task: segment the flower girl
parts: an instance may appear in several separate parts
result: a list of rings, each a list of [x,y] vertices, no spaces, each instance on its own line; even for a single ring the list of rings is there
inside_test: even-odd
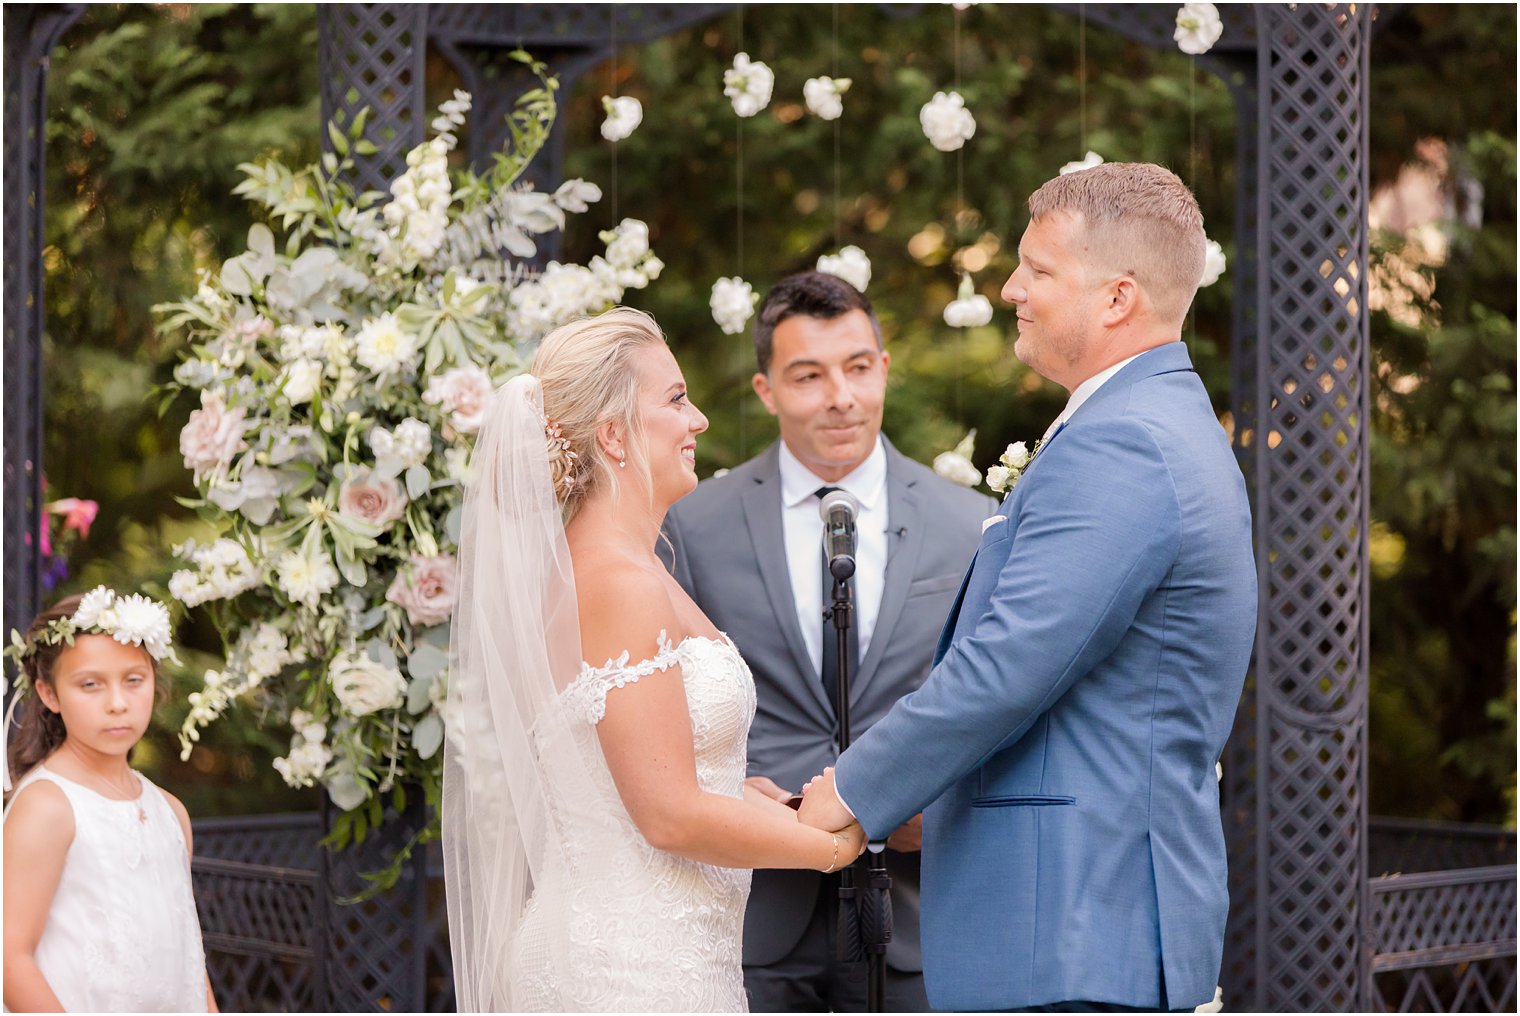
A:
[[[19,780],[5,810],[3,834],[4,1004],[9,1011],[215,1011],[190,880],[190,824],[182,804],[129,767],[128,754],[148,728],[154,705],[157,662],[171,656],[169,618],[165,607],[140,595],[119,596],[102,585],[84,596],[66,598],[37,616],[24,638],[16,632],[4,654],[17,660],[19,672],[11,708],[20,710],[19,730],[9,747],[9,763]]]

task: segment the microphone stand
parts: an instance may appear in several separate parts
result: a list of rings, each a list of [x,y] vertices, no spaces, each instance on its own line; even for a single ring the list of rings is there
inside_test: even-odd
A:
[[[885,952],[892,933],[891,877],[886,869],[884,841],[871,841],[868,846],[868,864],[862,868],[857,861],[840,871],[838,931],[837,940],[839,958],[844,961],[868,960],[867,1012],[885,1012]],[[849,693],[850,683],[849,634],[853,613],[852,595],[848,581],[855,571],[854,558],[841,554],[830,561],[830,572],[834,579],[832,598],[828,613],[835,630],[838,665],[836,712],[839,750],[842,754],[851,744]],[[864,873],[864,886],[857,887],[856,872]]]

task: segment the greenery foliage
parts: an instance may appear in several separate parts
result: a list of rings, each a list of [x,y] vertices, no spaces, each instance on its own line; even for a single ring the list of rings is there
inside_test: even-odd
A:
[[[863,5],[829,5],[752,6],[644,47],[626,47],[564,93],[566,175],[596,180],[608,195],[567,237],[563,260],[584,262],[621,215],[646,219],[666,272],[632,301],[662,321],[712,428],[699,445],[703,472],[740,462],[774,438],[775,428],[748,388],[754,359],[745,337],[722,337],[707,312],[708,286],[719,276],[741,274],[759,289],[847,243],[863,247],[875,266],[871,287],[893,356],[886,431],[902,450],[924,461],[978,428],[977,465],[988,467],[1008,441],[1037,438],[1065,398],[1013,359],[1005,310],[987,327],[953,331],[939,318],[965,267],[996,306],[1024,223],[1023,196],[1089,148],[1111,159],[1165,161],[1195,186],[1212,236],[1234,260],[1235,118],[1229,89],[1180,53],[1145,49],[1061,12],[1031,5],[928,6],[905,15]],[[1515,776],[1515,9],[1488,5],[1410,5],[1384,18],[1372,50],[1372,189],[1393,183],[1407,163],[1432,160],[1423,138],[1443,141],[1441,180],[1454,199],[1446,258],[1412,268],[1423,280],[1406,316],[1374,311],[1371,809],[1376,813],[1513,823]],[[168,380],[178,348],[154,333],[149,307],[195,289],[195,274],[241,252],[252,211],[230,196],[241,163],[272,155],[296,165],[314,158],[319,138],[314,10],[306,5],[93,6],[55,50],[50,88],[47,245],[47,472],[53,491],[98,499],[102,510],[66,592],[102,581],[163,595],[174,562],[168,548],[201,530],[170,498],[193,492],[175,445],[188,405],[157,419],[145,393]],[[267,759],[285,749],[288,731],[260,729],[248,707],[216,729],[199,771],[177,769],[170,743],[184,713],[167,715],[149,759],[197,814],[292,806]],[[1199,295],[1188,342],[1221,414],[1227,409],[1232,274]],[[934,151],[918,128],[918,107],[957,81],[979,128],[961,154]],[[776,70],[771,107],[741,124],[722,95],[721,73],[741,48]],[[819,73],[853,79],[837,129],[802,108],[802,81]],[[642,98],[645,123],[615,150],[597,135],[604,93]],[[221,648],[211,631],[185,627],[190,689]],[[1373,273],[1410,263],[1405,235],[1378,235]],[[429,62],[430,99],[442,98],[458,82],[438,59]],[[1477,183],[1482,212],[1460,225]]]

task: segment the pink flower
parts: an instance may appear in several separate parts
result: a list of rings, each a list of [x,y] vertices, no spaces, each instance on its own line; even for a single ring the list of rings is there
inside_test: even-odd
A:
[[[435,405],[440,405],[443,411],[451,414],[450,422],[456,430],[462,433],[475,433],[480,427],[485,406],[493,390],[490,376],[481,368],[472,365],[452,369],[431,378],[422,401]]]
[[[424,626],[439,624],[449,620],[457,600],[456,584],[457,572],[456,559],[451,555],[428,556],[414,555],[410,566],[399,573],[387,592],[386,599],[403,607],[413,625]]]
[[[340,511],[352,517],[384,527],[401,518],[409,501],[399,480],[374,476],[369,468],[361,467],[352,471],[340,488],[338,502]]]
[[[64,531],[77,530],[83,538],[88,538],[90,527],[98,513],[98,502],[76,498],[64,498],[46,505],[48,512],[64,516],[63,527]]]
[[[228,410],[221,392],[206,390],[201,393],[202,407],[192,413],[180,436],[180,449],[184,457],[185,467],[194,471],[197,482],[205,475],[216,473],[226,468],[235,454],[247,448],[243,437],[245,426],[245,410],[241,407]]]

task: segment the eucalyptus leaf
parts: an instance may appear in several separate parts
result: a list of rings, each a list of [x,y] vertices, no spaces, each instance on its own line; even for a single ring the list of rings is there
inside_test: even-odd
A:
[[[364,644],[365,653],[371,660],[394,669],[399,669],[399,661],[394,651],[388,643],[382,639],[374,638]]]
[[[413,729],[412,736],[413,745],[420,759],[430,759],[437,751],[443,742],[444,728],[441,718],[434,711],[418,722]]]
[[[416,648],[408,658],[407,669],[414,677],[424,677],[430,680],[448,666],[448,655],[433,645],[423,643]]]
[[[330,798],[337,807],[344,811],[350,811],[361,806],[368,797],[368,792],[352,773],[340,772],[328,777],[324,782]]]
[[[356,621],[359,632],[365,632],[370,631],[382,621],[385,615],[385,606],[377,606],[359,615]]]
[[[419,715],[429,707],[431,689],[434,679],[432,675],[425,676],[414,676],[408,687],[406,702],[406,710],[411,715]]]

